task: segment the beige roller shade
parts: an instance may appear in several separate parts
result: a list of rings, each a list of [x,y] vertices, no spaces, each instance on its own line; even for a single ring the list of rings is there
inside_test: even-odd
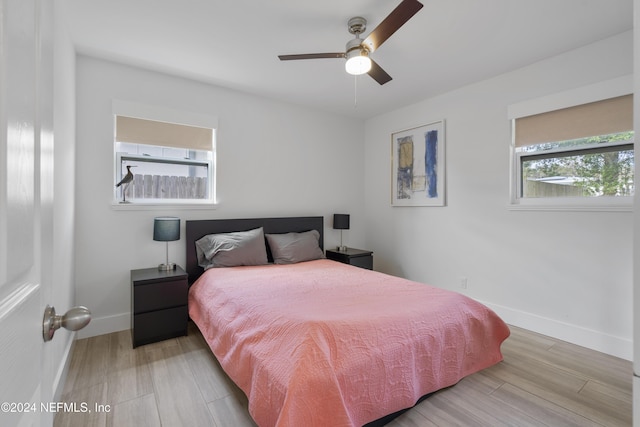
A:
[[[618,97],[576,106],[525,117],[515,119],[515,143],[517,147],[540,143],[569,140],[593,136],[604,135],[633,130],[633,94]]]
[[[116,116],[116,140],[120,142],[125,142],[179,148],[212,151],[213,129],[149,120],[122,116]]]

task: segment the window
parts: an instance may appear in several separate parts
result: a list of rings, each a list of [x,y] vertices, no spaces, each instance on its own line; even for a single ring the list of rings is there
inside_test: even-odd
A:
[[[634,196],[634,166],[633,131],[614,134],[553,143],[539,144],[523,147],[517,153],[519,172],[518,176],[520,185],[519,192],[522,198],[559,197]]]
[[[115,168],[116,182],[120,182],[130,170],[133,174],[133,180],[115,188],[115,198],[120,203],[212,203],[214,199],[214,129],[139,118],[120,115],[115,115]]]
[[[634,179],[633,95],[624,95],[554,110],[513,118],[514,184],[512,198],[515,203],[582,203],[586,205],[608,203],[616,204],[616,199],[626,199],[629,204],[635,190]]]

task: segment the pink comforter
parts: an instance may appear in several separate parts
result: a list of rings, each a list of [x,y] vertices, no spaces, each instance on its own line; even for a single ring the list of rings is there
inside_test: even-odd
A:
[[[399,410],[413,406],[422,395],[454,384],[464,377],[501,361],[500,345],[509,335],[509,328],[494,312],[476,301],[457,293],[328,260],[318,260],[291,265],[278,265],[208,269],[189,290],[189,313],[227,374],[247,394],[251,416],[261,427],[274,426],[359,426]]]

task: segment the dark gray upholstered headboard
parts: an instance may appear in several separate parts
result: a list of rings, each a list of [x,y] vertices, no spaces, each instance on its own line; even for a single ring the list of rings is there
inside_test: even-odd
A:
[[[203,269],[198,266],[197,257],[195,247],[195,241],[208,234],[223,233],[237,231],[246,231],[260,227],[264,227],[264,234],[275,234],[293,232],[302,232],[312,230],[317,230],[320,234],[320,246],[323,250],[323,239],[324,219],[321,215],[312,217],[257,218],[233,219],[199,220],[186,220],[186,271],[189,276],[189,284],[193,283],[202,273]],[[269,258],[271,261],[271,255],[269,250],[268,253]]]

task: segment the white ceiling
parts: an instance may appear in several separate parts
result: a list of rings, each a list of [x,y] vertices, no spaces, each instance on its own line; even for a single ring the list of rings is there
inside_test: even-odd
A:
[[[343,115],[367,118],[527,65],[540,60],[633,29],[633,0],[419,0],[425,5],[413,18],[372,54],[372,58],[394,78],[382,87],[368,76],[353,77],[344,72],[344,59],[328,59],[281,62],[276,55],[344,51],[345,43],[353,37],[347,30],[347,20],[355,15],[368,19],[367,35],[399,4],[398,0],[65,0],[69,31],[78,52],[149,68],[279,100],[313,107]]]

